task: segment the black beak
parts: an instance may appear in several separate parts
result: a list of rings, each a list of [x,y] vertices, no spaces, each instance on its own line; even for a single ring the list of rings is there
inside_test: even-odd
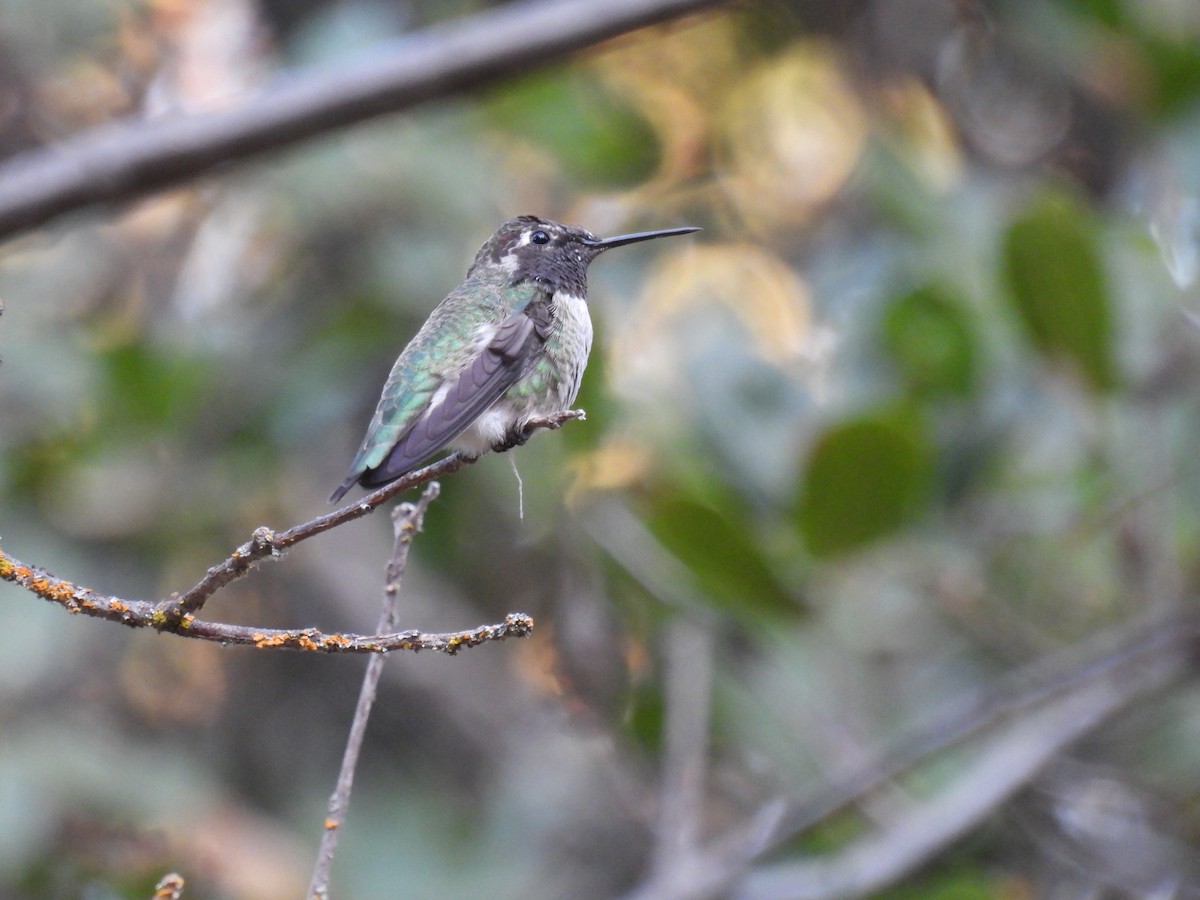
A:
[[[690,226],[627,234],[593,241],[585,241],[586,245],[597,252],[601,252],[606,250],[656,238],[688,234],[701,230],[699,227]]]

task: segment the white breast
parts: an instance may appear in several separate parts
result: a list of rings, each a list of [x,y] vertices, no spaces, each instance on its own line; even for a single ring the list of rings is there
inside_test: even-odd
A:
[[[569,407],[577,395],[593,339],[593,328],[587,303],[583,298],[557,291],[553,300],[559,327],[559,337],[564,368],[560,410]]]
[[[570,408],[578,393],[593,339],[593,329],[586,301],[580,297],[558,291],[553,298],[555,326],[546,348],[557,368],[555,384],[544,396],[538,397],[509,393],[478,417],[450,446],[469,455],[478,455],[502,442],[514,427],[521,427],[530,419],[544,417]]]

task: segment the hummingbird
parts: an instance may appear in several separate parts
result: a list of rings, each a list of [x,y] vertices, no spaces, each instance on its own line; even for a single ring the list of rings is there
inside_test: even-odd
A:
[[[586,302],[588,265],[604,251],[643,241],[699,231],[692,226],[626,234],[603,239],[582,228],[527,215],[506,221],[479,249],[464,281],[438,304],[394,364],[360,448],[345,479],[331,495],[330,502],[338,502],[355,483],[372,490],[408,474],[436,452],[447,448],[473,458],[491,450],[502,452],[525,442],[529,421],[567,410],[578,393],[594,334]]]

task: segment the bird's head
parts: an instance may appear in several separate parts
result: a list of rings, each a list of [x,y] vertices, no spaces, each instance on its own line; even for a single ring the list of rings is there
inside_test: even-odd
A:
[[[655,238],[689,233],[699,230],[695,226],[629,234],[603,239],[578,226],[567,225],[530,215],[516,217],[505,223],[486,241],[477,254],[469,272],[473,276],[489,271],[504,271],[513,283],[533,280],[553,291],[563,290],[576,296],[585,296],[587,266],[599,255],[609,249]]]

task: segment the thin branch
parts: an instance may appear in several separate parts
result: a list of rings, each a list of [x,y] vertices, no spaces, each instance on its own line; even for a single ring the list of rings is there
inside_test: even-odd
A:
[[[103,125],[0,166],[0,239],[42,225],[57,215],[91,205],[127,201],[188,180],[219,165],[242,160],[339,128],[487,84],[561,60],[570,53],[643,26],[669,20],[716,4],[717,0],[525,0],[406,36],[384,55],[341,71],[293,75],[236,107],[220,111],[148,121],[126,120]]]
[[[398,494],[457,471],[475,460],[456,454],[452,454],[405,476],[345,506],[278,533],[263,525],[255,529],[249,541],[235,549],[224,561],[210,568],[199,582],[182,594],[175,594],[158,604],[158,613],[169,623],[197,613],[211,596],[224,587],[248,574],[260,560],[277,558],[288,548],[333,528],[367,515]]]
[[[327,897],[333,861],[341,829],[347,812],[358,760],[382,670],[384,657],[376,655],[369,658],[335,789],[331,796],[308,894],[311,899],[322,900]],[[384,632],[393,630],[398,622],[397,603],[400,585],[407,565],[409,550],[415,534],[421,530],[426,509],[439,493],[438,482],[431,482],[416,504],[401,504],[394,509],[392,515],[395,539],[393,554],[387,566],[383,600],[377,631]]]
[[[524,637],[532,632],[533,620],[522,613],[510,613],[504,623],[457,632],[425,634],[414,631],[366,636],[347,633],[324,633],[314,628],[290,629],[259,628],[198,620],[194,616],[206,600],[223,587],[249,573],[257,561],[277,558],[290,546],[368,514],[395,495],[472,464],[476,459],[455,454],[421,469],[371,493],[356,502],[279,533],[263,526],[255,530],[251,540],[237,549],[224,561],[208,570],[204,578],[188,591],[160,602],[129,600],[101,593],[57,577],[40,567],[25,564],[0,548],[0,579],[21,587],[72,612],[112,621],[136,628],[147,627],[163,632],[223,643],[330,653],[382,653],[394,650],[435,650],[452,654],[462,648],[511,637]],[[527,423],[526,434],[542,429],[557,430],[567,421],[586,418],[583,410],[569,410]]]
[[[454,454],[401,478],[336,511],[323,515],[279,533],[264,527],[255,530],[250,541],[236,549],[225,561],[209,569],[204,578],[182,595],[174,595],[159,605],[159,612],[168,621],[196,613],[217,590],[247,574],[255,563],[263,559],[276,557],[289,547],[338,526],[366,515],[398,494],[458,470],[478,459]],[[527,436],[540,429],[557,430],[567,421],[586,418],[583,410],[568,410],[526,423],[525,430]]]
[[[411,651],[432,650],[456,656],[458,651],[485,643],[529,636],[533,632],[534,620],[526,614],[515,612],[506,615],[503,623],[479,626],[473,629],[444,633],[425,633],[414,630],[366,636],[343,632],[325,633],[315,628],[293,629],[264,629],[195,620],[191,625],[169,633],[232,645],[249,645],[261,649],[289,649],[334,654],[388,653],[396,650]]]

